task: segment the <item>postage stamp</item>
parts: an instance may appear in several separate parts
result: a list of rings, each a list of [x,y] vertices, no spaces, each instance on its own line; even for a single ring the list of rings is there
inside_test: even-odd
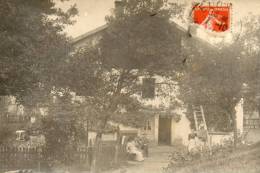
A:
[[[203,26],[205,29],[216,32],[224,32],[230,29],[231,27],[231,8],[232,4],[220,5],[216,5],[204,4],[206,5],[200,4],[195,4],[193,7],[193,16],[192,14],[193,23]]]

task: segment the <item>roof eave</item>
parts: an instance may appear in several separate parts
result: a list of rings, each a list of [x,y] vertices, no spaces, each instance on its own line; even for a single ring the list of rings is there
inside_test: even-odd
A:
[[[108,25],[106,24],[104,25],[103,25],[86,33],[81,35],[77,37],[72,40],[72,44],[76,44],[78,42],[91,36],[94,34],[95,34],[106,29],[107,29]]]

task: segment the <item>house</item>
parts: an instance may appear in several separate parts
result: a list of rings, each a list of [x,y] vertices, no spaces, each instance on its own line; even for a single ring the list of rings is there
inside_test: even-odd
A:
[[[141,95],[134,96],[143,104],[142,114],[149,116],[148,120],[144,123],[143,128],[136,129],[131,127],[127,127],[120,124],[120,128],[123,133],[135,133],[140,135],[144,135],[154,144],[162,144],[171,145],[175,143],[180,142],[187,145],[188,139],[188,134],[191,132],[189,120],[186,117],[184,113],[185,109],[181,105],[182,105],[181,101],[177,99],[178,87],[175,81],[168,81],[165,77],[161,76],[157,76],[149,77],[144,76],[139,79],[142,84],[142,88]],[[108,26],[106,24],[95,29],[77,37],[71,42],[76,49],[80,49],[88,46],[97,44],[100,39],[102,38],[102,34],[107,30]],[[173,27],[176,27],[180,34],[180,38],[188,37],[187,31],[182,28],[173,22]],[[181,39],[176,41],[181,47],[182,41]],[[116,1],[116,7],[120,6],[120,1]],[[175,101],[176,103],[172,103]]]
[[[133,133],[140,135],[144,135],[154,144],[162,144],[171,145],[177,143],[181,143],[187,145],[188,141],[188,134],[191,132],[190,123],[185,114],[185,107],[177,97],[178,91],[178,85],[173,81],[170,82],[170,84],[165,82],[165,81],[169,82],[165,77],[161,76],[157,76],[149,77],[143,76],[140,80],[143,86],[141,94],[136,96],[143,105],[142,113],[150,118],[144,123],[143,128],[137,128],[129,127],[119,124],[120,128],[123,133]],[[105,24],[76,38],[71,42],[76,49],[80,49],[90,45],[95,45],[102,38],[102,34],[107,31],[108,25]],[[241,100],[236,107],[237,115],[237,127],[242,134],[244,126],[243,100]],[[177,44],[180,44],[180,47],[183,48],[183,44],[189,36],[187,30],[175,23],[173,23],[173,27],[175,27],[179,32],[180,36],[180,40],[176,40]],[[212,143],[221,143],[233,135],[230,133],[223,133],[215,132],[210,134],[211,136]],[[193,36],[193,43],[215,48],[214,46],[206,42],[195,36]],[[120,1],[115,1],[115,7],[120,9]],[[173,99],[176,102],[172,102]],[[258,122],[260,120],[254,120]]]
[[[0,96],[0,108],[1,110],[0,119],[5,122],[12,122],[14,123],[19,121],[20,122],[27,121],[28,119],[29,118],[24,115],[24,107],[22,105],[18,105],[16,102],[16,98],[12,96]]]

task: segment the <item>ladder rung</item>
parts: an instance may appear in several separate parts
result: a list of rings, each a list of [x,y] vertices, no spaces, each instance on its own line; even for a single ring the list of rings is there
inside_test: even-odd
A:
[[[201,125],[202,123],[207,130],[207,126],[206,124],[204,115],[203,108],[202,106],[192,106],[193,110],[194,118],[197,131],[198,130],[200,123]]]
[[[196,115],[198,115],[202,116],[202,113],[200,112],[195,112]]]
[[[202,119],[203,121],[203,117],[195,117],[198,119]]]
[[[194,112],[202,113],[202,111],[200,110],[194,110]]]
[[[196,130],[198,133],[198,129],[199,131],[202,124],[203,125],[205,130],[206,130],[207,134],[207,138],[208,137],[207,122],[206,124],[205,118],[204,111],[202,106],[193,106],[192,105],[194,118]],[[208,139],[207,142],[208,143],[210,148],[210,153],[211,151],[211,149],[210,144]]]
[[[193,106],[193,108],[191,109],[196,110],[200,110],[200,107],[198,106]]]

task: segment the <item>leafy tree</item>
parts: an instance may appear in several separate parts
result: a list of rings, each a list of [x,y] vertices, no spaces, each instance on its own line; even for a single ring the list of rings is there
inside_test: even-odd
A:
[[[243,78],[245,82],[244,88],[245,88],[244,96],[245,100],[245,107],[244,111],[251,110],[260,110],[259,90],[260,84],[259,76],[260,74],[260,64],[259,57],[260,49],[259,45],[260,37],[259,33],[260,29],[260,17],[252,15],[253,16],[248,16],[244,21],[244,22],[247,27],[245,33],[246,36],[244,42],[244,48],[242,52],[244,58],[242,59],[243,65]]]
[[[62,33],[65,25],[74,23],[70,18],[77,13],[75,6],[71,7],[68,11],[65,12],[55,6],[54,2],[50,0],[15,0],[17,1],[2,0],[0,3],[0,15],[1,19],[0,24],[0,37],[1,41],[0,46],[0,91],[1,95],[14,95],[21,102],[25,104],[29,102],[24,100],[24,96],[31,96],[32,91],[41,89],[42,97],[45,97],[50,91],[55,80],[55,74],[59,71],[58,64],[62,59],[68,55],[69,45],[69,40],[64,33]],[[33,96],[29,99],[32,100]],[[31,104],[36,102],[32,101]]]
[[[185,102],[191,105],[203,105],[206,111],[206,119],[208,120],[208,124],[212,127],[222,124],[220,129],[224,130],[230,127],[231,122],[236,130],[235,107],[241,98],[242,96],[242,89],[243,83],[240,66],[241,66],[239,57],[229,50],[234,50],[230,47],[227,47],[220,50],[216,50],[216,52],[204,52],[204,55],[194,57],[187,66],[189,66],[188,72],[183,79],[182,87],[181,87]]]
[[[133,116],[132,112],[137,113],[142,106],[139,99],[141,89],[140,80],[141,77],[152,77],[156,74],[164,75],[169,74],[175,75],[180,69],[182,61],[180,54],[181,38],[180,32],[170,20],[171,16],[171,10],[166,8],[166,2],[162,0],[155,1],[151,0],[138,0],[126,1],[124,0],[120,6],[114,10],[113,14],[106,17],[108,28],[103,35],[99,43],[93,47],[87,47],[76,52],[71,59],[69,59],[63,71],[64,75],[60,80],[62,86],[66,86],[77,93],[86,97],[86,101],[91,107],[90,113],[95,120],[99,130],[96,140],[97,147],[98,147],[101,136],[107,126],[109,121],[119,119],[114,117],[120,113],[121,119],[129,119],[122,116]],[[134,123],[138,126],[138,122]]]
[[[41,130],[44,135],[46,139],[46,144],[43,154],[44,158],[51,167],[60,164],[65,166],[69,166],[73,163],[75,163],[75,158],[77,151],[78,147],[79,147],[83,144],[85,144],[87,139],[85,127],[85,120],[81,118],[83,117],[84,110],[80,104],[76,102],[72,103],[71,94],[67,92],[63,92],[63,94],[55,94],[56,97],[55,102],[51,102],[49,106],[48,115],[43,118],[41,122]]]
[[[87,47],[76,52],[73,57],[67,61],[68,65],[63,69],[64,76],[60,80],[62,86],[68,86],[71,90],[76,91],[80,95],[87,96],[87,101],[94,105],[96,109],[100,111],[98,119],[101,121],[104,127],[110,119],[112,115],[122,107],[128,111],[135,111],[140,108],[140,104],[136,96],[140,93],[140,77],[144,76],[151,77],[155,74],[175,74],[179,69],[182,60],[180,56],[181,37],[180,32],[170,20],[172,14],[171,10],[165,7],[166,2],[161,0],[156,1],[148,0],[135,0],[133,1],[123,1],[122,4],[115,9],[113,14],[106,17],[108,25],[108,29],[104,33],[98,45],[91,47]]]
[[[205,110],[205,114],[207,122],[210,128],[217,130],[227,131],[233,128],[234,134],[234,144],[236,147],[237,141],[237,132],[235,111],[235,107],[242,97],[246,98],[246,100],[251,100],[251,106],[255,108],[256,102],[255,97],[259,86],[258,79],[259,70],[257,70],[259,67],[257,53],[259,49],[255,49],[255,53],[251,51],[258,45],[258,40],[252,44],[252,42],[258,34],[256,25],[254,32],[250,31],[250,32],[241,33],[240,38],[230,45],[225,45],[219,48],[206,46],[202,44],[198,44],[190,37],[190,45],[187,45],[186,56],[188,57],[186,63],[186,69],[180,82],[181,86],[181,95],[184,102],[190,105],[203,105]],[[250,92],[244,93],[245,86],[250,87]],[[252,19],[248,20],[248,24],[252,22]],[[190,117],[193,121],[191,112],[190,111]]]
[[[70,18],[78,13],[74,5],[66,11],[56,8],[55,1],[49,0],[0,0],[0,37],[1,41],[0,46],[0,95],[10,95],[15,96],[20,104],[22,104],[31,110],[40,103],[44,102],[47,103],[50,99],[50,94],[53,88],[56,84],[58,73],[60,70],[60,63],[69,55],[70,45],[70,40],[63,31],[64,27],[74,23]],[[62,122],[57,121],[51,116],[44,120],[42,130],[45,135],[47,143],[47,153],[53,152],[53,156],[58,153],[62,156],[58,159],[68,159],[68,157],[61,157],[67,155],[62,155],[60,150],[61,146],[67,146],[68,139],[71,137],[71,133]],[[69,125],[74,126],[72,121]],[[54,110],[49,110],[53,114]]]

